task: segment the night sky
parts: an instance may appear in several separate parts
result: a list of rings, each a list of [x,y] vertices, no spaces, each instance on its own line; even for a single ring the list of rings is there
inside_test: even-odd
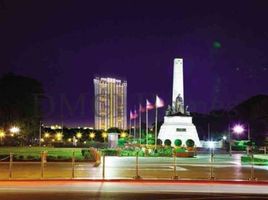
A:
[[[158,94],[167,104],[171,102],[172,90],[172,78],[173,58],[178,57],[184,59],[184,77],[185,103],[189,105],[190,111],[206,113],[214,109],[227,109],[254,95],[261,94],[268,94],[268,1],[178,1],[66,1],[55,0],[43,1],[14,1],[0,0],[0,49],[1,53],[0,66],[0,74],[11,72],[36,78],[42,82],[48,97],[51,101],[46,100],[43,107],[46,112],[45,123],[63,123],[69,126],[92,125],[94,117],[94,100],[93,79],[96,75],[120,78],[128,81],[128,109],[132,108],[140,102],[144,102],[146,98],[154,102],[154,95]],[[70,107],[75,108],[79,98],[84,99],[84,107],[72,112],[67,109]],[[159,112],[163,115],[164,109]]]

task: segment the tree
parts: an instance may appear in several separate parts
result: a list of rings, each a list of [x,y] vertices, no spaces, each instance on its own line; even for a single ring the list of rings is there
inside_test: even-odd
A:
[[[44,91],[42,86],[40,82],[34,79],[22,76],[11,74],[7,74],[0,78],[0,126],[7,130],[13,125],[19,126],[21,130],[20,134],[25,139],[30,139],[30,137],[37,136],[41,118],[42,120],[41,106],[41,102],[44,95]]]
[[[110,133],[119,133],[123,131],[116,127],[112,127],[108,129],[107,132]]]

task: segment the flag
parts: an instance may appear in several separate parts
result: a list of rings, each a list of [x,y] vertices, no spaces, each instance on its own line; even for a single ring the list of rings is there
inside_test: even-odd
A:
[[[146,109],[149,110],[153,109],[154,107],[147,99],[146,101]]]
[[[164,101],[156,95],[156,104],[155,102],[156,108],[164,107]]]
[[[134,119],[134,115],[131,109],[130,111],[130,120]]]
[[[145,112],[145,109],[140,103],[139,108],[140,113],[141,112]]]
[[[138,115],[136,108],[134,111],[133,118],[134,119],[135,119],[139,116]]]

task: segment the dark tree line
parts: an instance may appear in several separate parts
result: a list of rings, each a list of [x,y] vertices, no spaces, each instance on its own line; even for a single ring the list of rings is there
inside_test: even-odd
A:
[[[39,81],[28,77],[11,74],[6,74],[0,78],[0,128],[4,129],[8,133],[10,127],[17,126],[21,128],[20,134],[25,141],[29,141],[29,139],[34,137],[38,135],[40,120],[42,119],[41,104],[44,92],[42,85]]]

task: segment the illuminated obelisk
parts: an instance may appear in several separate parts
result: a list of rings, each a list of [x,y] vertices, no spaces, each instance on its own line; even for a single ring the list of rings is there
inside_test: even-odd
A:
[[[183,75],[183,59],[177,58],[174,59],[173,76],[173,88],[172,99],[172,103],[174,103],[175,102],[178,95],[180,94],[180,95],[184,101],[184,92]]]
[[[187,108],[184,104],[184,95],[183,72],[183,59],[177,58],[174,59],[173,74],[173,83],[172,100],[172,104],[168,108],[166,112],[166,116],[164,118],[164,122],[161,127],[159,132],[158,139],[161,139],[163,143],[167,139],[171,140],[173,146],[176,139],[180,139],[182,141],[182,145],[186,145],[186,141],[190,139],[194,141],[196,147],[201,147],[201,145],[197,132],[195,125],[192,122],[192,118]]]

